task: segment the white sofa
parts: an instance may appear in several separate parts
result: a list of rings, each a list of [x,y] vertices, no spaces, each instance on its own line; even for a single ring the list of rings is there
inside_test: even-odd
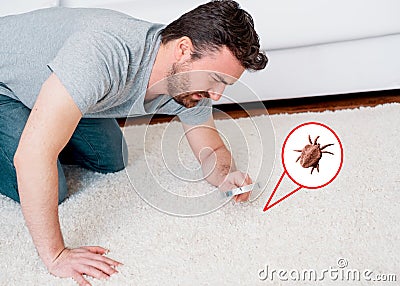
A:
[[[398,15],[400,8],[400,0],[302,0],[238,0],[242,7],[251,13],[255,21],[256,29],[260,35],[262,47],[266,51],[270,61],[266,69],[255,73],[244,73],[242,80],[254,93],[245,92],[242,88],[228,87],[226,94],[241,102],[255,101],[259,98],[263,100],[280,99],[394,89],[400,89],[400,19]],[[1,8],[0,15],[23,12],[48,6],[83,7],[99,7],[117,10],[141,19],[163,23],[168,23],[183,13],[206,1],[154,0],[153,1],[137,0],[41,0],[33,1],[15,0]],[[229,99],[225,98],[217,103],[228,103]],[[16,9],[12,12],[12,4]]]
[[[12,14],[17,14],[27,12],[38,9],[51,7],[58,6],[60,1],[58,0],[32,0],[28,1],[24,0],[15,0],[9,1],[3,0],[2,2],[1,0],[0,13],[0,17]]]

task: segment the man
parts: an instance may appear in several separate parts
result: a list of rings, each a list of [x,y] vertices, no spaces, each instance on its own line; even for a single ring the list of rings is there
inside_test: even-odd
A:
[[[185,14],[167,26],[145,22],[111,10],[93,9],[49,8],[19,15],[0,18],[0,150],[0,192],[20,203],[26,223],[41,258],[50,272],[58,277],[72,277],[81,285],[89,285],[83,274],[98,278],[106,278],[113,274],[120,263],[105,256],[106,250],[101,247],[67,248],[63,241],[58,218],[58,205],[67,197],[67,188],[61,163],[73,163],[101,173],[115,172],[124,169],[127,147],[115,118],[153,113],[177,114],[182,122],[189,143],[210,183],[224,189],[250,184],[251,180],[248,175],[236,170],[230,154],[215,129],[210,108],[211,100],[218,100],[226,85],[233,84],[245,70],[259,70],[265,67],[268,58],[259,51],[259,40],[255,31],[252,18],[233,1],[221,0],[204,4]],[[189,71],[204,71],[207,77],[194,82]],[[236,196],[235,201],[247,201],[249,193]],[[198,125],[205,127],[191,128]]]

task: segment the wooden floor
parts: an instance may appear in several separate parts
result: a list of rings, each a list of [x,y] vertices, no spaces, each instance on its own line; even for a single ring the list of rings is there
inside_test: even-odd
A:
[[[266,106],[263,109],[261,103],[247,103],[240,106],[236,104],[226,104],[214,106],[214,110],[213,114],[215,119],[222,119],[227,117],[236,118],[260,115],[265,114],[265,108],[266,108],[269,114],[294,113],[309,112],[322,112],[328,110],[336,110],[357,108],[363,106],[375,106],[380,104],[391,103],[395,102],[400,103],[400,90],[390,90],[388,91],[368,92],[348,94],[312,97],[291,99],[264,101],[262,105]],[[147,123],[154,124],[172,121],[173,116],[159,115],[153,116],[144,116],[125,119],[118,119],[119,126],[130,125],[137,125]]]

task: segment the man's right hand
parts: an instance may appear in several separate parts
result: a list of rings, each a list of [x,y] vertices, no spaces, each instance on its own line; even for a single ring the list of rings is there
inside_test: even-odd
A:
[[[85,274],[98,279],[108,279],[113,274],[118,272],[115,267],[123,264],[104,256],[108,251],[102,247],[96,246],[87,246],[73,249],[65,248],[58,256],[55,260],[48,265],[46,265],[50,273],[56,276],[64,278],[71,277],[80,285],[92,285],[82,276]]]

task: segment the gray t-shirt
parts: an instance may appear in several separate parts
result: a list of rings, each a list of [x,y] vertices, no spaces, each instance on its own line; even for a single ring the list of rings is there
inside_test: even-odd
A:
[[[156,113],[177,115],[183,123],[195,125],[205,122],[211,116],[211,100],[204,98],[193,108],[187,108],[177,103],[168,95],[161,95],[148,102],[143,102],[151,72],[160,44],[163,25],[139,20],[125,14],[106,9],[82,8],[64,8],[58,7],[38,10],[24,14],[0,17],[0,93],[18,100],[31,109],[35,102],[44,81],[54,72],[65,86],[85,118],[112,118],[143,115]]]

